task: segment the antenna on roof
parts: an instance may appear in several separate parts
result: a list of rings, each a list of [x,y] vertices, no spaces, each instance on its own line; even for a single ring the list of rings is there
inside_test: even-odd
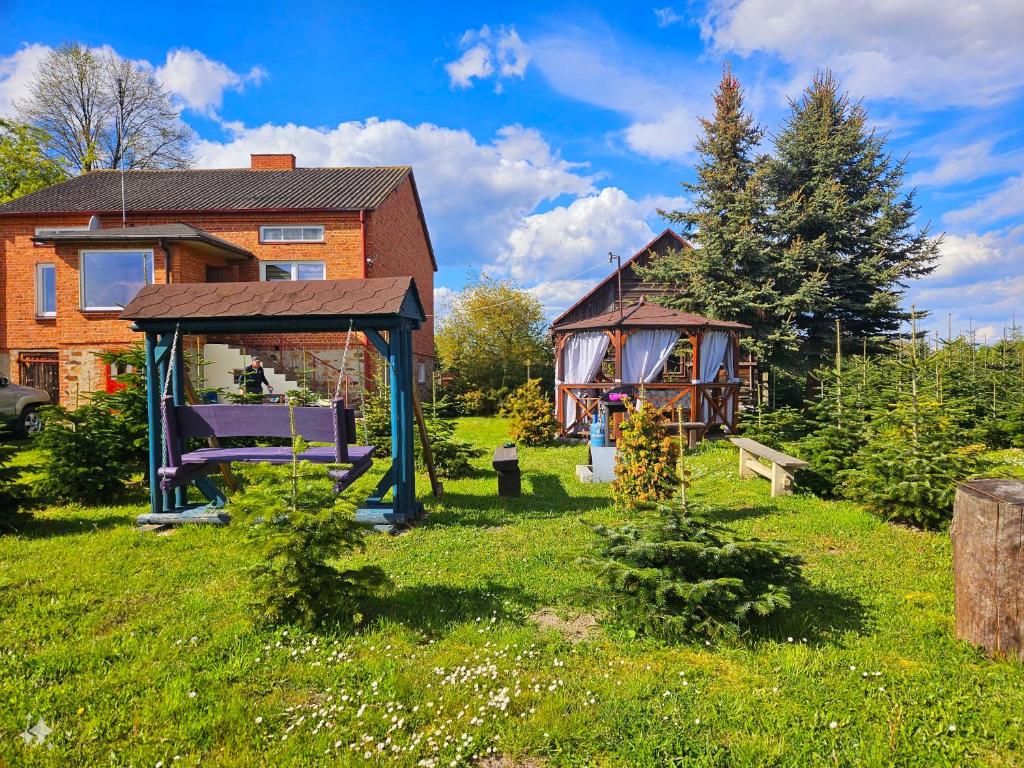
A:
[[[122,218],[122,228],[126,227],[126,210],[125,187],[124,164],[124,157],[122,156],[120,177],[121,185]]]

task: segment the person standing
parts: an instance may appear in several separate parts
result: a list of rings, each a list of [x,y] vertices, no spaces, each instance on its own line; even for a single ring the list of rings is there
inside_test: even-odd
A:
[[[248,394],[262,394],[264,384],[270,393],[273,393],[273,389],[266,377],[260,358],[253,357],[250,363],[244,370],[242,377],[243,391]]]

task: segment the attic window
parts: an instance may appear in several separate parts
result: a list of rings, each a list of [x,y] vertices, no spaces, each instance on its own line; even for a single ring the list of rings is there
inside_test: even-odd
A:
[[[260,242],[265,243],[324,242],[324,225],[289,225],[287,226],[260,226]]]

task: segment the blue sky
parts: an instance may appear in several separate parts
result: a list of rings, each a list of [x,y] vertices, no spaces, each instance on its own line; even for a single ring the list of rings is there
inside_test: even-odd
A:
[[[991,339],[1024,310],[1024,6],[1017,0],[991,0],[966,7],[958,0],[725,0],[711,2],[450,4],[388,2],[131,4],[98,12],[87,4],[0,0],[0,115],[9,114],[46,48],[71,39],[152,65],[196,132],[198,166],[246,166],[249,152],[292,151],[301,165],[413,164],[441,268],[437,285],[458,290],[469,269],[511,274],[535,292],[551,314],[565,307],[608,271],[607,252],[629,255],[665,226],[655,209],[685,204],[678,182],[691,178],[697,117],[711,112],[711,94],[726,60],[745,85],[750,106],[763,126],[774,130],[816,69],[830,67],[865,107],[897,157],[907,156],[908,185],[917,187],[922,221],[946,236],[937,274],[913,285],[908,300],[933,311],[932,326],[945,329],[950,312],[955,331],[972,326]]]

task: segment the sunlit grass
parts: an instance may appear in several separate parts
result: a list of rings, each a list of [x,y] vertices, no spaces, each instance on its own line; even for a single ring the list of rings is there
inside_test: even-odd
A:
[[[252,626],[246,568],[253,562],[241,526],[182,529],[169,536],[138,533],[132,522],[146,501],[141,486],[115,507],[48,507],[18,535],[0,539],[0,765],[228,765],[469,764],[486,755],[533,759],[545,765],[697,766],[768,765],[1014,765],[1024,762],[1024,667],[990,661],[952,637],[952,580],[948,534],[919,532],[879,522],[854,504],[824,502],[809,496],[770,499],[767,482],[736,478],[735,455],[728,446],[712,446],[691,459],[700,474],[696,493],[724,522],[747,534],[780,540],[805,557],[808,583],[787,616],[756,634],[713,643],[667,644],[636,636],[606,619],[602,591],[581,559],[594,541],[587,523],[619,521],[605,486],[578,484],[573,469],[587,454],[582,445],[522,450],[523,498],[498,500],[489,451],[504,442],[506,425],[498,419],[465,419],[459,433],[488,449],[472,478],[447,482],[444,499],[424,499],[431,513],[421,526],[400,536],[375,535],[354,563],[377,562],[394,578],[394,588],[367,609],[365,624],[355,635],[269,631]],[[528,617],[544,607],[563,615],[595,614],[603,622],[599,634],[575,646],[554,631],[540,631]],[[41,716],[54,731],[42,747],[26,747],[18,733]]]

